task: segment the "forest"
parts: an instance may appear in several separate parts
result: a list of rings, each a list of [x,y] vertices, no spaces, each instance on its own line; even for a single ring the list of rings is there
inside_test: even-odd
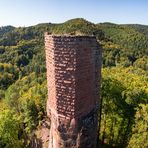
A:
[[[47,83],[46,76],[45,54],[44,43],[44,33],[47,32],[54,34],[89,35],[94,35],[102,46],[103,52],[102,70],[101,91],[101,100],[98,99],[100,105],[98,126],[99,140],[99,146],[107,148],[111,147],[132,148],[148,148],[148,142],[148,79],[148,25],[129,24],[120,25],[107,22],[95,24],[81,18],[73,19],[60,24],[46,23],[28,27],[18,27],[8,26],[0,27],[0,148],[31,148],[32,137],[38,128],[46,118]]]

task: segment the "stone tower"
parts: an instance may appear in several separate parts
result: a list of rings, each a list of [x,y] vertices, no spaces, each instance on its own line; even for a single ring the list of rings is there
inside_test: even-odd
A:
[[[49,144],[49,148],[96,148],[97,129],[98,123],[98,107],[100,87],[101,55],[101,49],[96,40],[95,36],[76,36],[66,35],[62,36],[54,35],[48,35],[46,32],[45,37],[46,60],[47,74],[48,90],[47,113],[51,121],[50,135]]]

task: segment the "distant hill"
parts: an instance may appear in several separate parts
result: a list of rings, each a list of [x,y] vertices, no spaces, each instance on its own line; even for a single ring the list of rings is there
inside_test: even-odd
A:
[[[40,58],[45,61],[44,50],[44,33],[48,31],[49,33],[54,34],[58,34],[63,35],[61,34],[80,35],[95,35],[100,43],[102,44],[103,50],[103,66],[114,66],[121,65],[126,67],[132,65],[140,67],[143,69],[147,69],[148,65],[147,63],[148,47],[148,25],[132,24],[127,24],[121,25],[108,22],[95,24],[86,20],[82,18],[75,18],[77,19],[72,19],[60,24],[48,23],[44,23],[33,26],[27,27],[18,27],[8,26],[0,27],[0,63],[9,63],[18,67],[23,69],[31,65],[34,60],[34,63],[38,63],[39,61],[37,57],[40,55]],[[32,70],[33,72],[33,67]],[[44,64],[43,65],[44,68]]]
[[[133,28],[141,33],[143,33],[143,34],[148,36],[148,25],[144,25],[136,24],[131,24],[126,26],[131,27]]]
[[[44,23],[33,26],[27,27],[20,27],[16,28],[11,26],[1,27],[0,30],[0,53],[4,53],[0,55],[0,62],[9,62],[13,64],[16,64],[14,58],[16,59],[21,56],[28,61],[25,65],[30,63],[30,57],[32,58],[43,52],[27,48],[27,46],[33,46],[39,50],[42,50],[38,48],[40,44],[43,50],[44,46],[44,32],[48,31],[52,34],[69,34],[73,35],[77,34],[82,35],[95,35],[100,42],[103,46],[104,50],[104,59],[103,64],[106,66],[114,66],[118,64],[125,66],[133,65],[137,61],[139,66],[139,60],[145,64],[145,57],[148,53],[148,26],[144,25],[139,25],[135,24],[131,25],[120,25],[107,22],[107,23],[94,24],[82,18],[75,18],[77,19],[72,19],[60,24]],[[21,51],[22,52],[18,51],[18,47],[21,47]],[[24,63],[19,62],[21,63],[17,65],[24,65]],[[22,46],[25,46],[23,50]],[[12,57],[10,56],[12,53]]]

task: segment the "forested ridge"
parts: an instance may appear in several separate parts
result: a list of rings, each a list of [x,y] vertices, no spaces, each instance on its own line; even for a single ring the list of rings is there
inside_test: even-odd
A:
[[[148,131],[147,133],[148,125],[148,56],[148,26],[146,25],[130,24],[120,25],[109,23],[94,24],[83,19],[73,19],[60,24],[46,23],[28,27],[18,27],[8,26],[0,27],[0,148],[12,148],[31,147],[32,138],[36,130],[46,118],[46,111],[47,89],[45,60],[44,37],[44,33],[47,31],[53,34],[89,35],[95,35],[98,41],[102,46],[103,50],[101,94],[98,130],[99,136],[99,144],[102,147],[113,147],[144,148],[148,147]]]

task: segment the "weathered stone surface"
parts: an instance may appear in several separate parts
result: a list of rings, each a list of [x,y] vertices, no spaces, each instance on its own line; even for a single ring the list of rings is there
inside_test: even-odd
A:
[[[95,148],[96,146],[97,129],[98,113],[99,92],[100,85],[101,55],[101,51],[100,47],[97,42],[95,37],[91,36],[57,36],[45,34],[46,63],[47,69],[48,95],[47,108],[47,112],[48,116],[51,120],[51,124],[49,144],[49,148]]]

